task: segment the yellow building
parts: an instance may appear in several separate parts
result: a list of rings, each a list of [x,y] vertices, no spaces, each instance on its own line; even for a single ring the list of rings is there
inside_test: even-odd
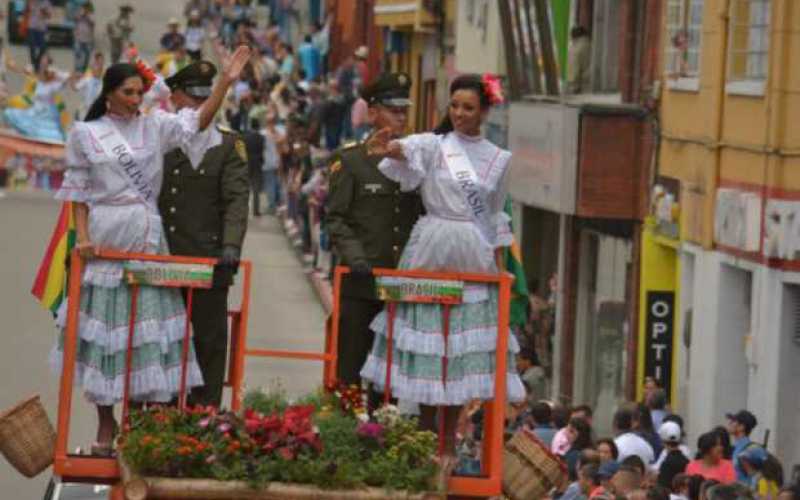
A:
[[[413,102],[409,116],[410,128],[415,131],[430,130],[438,120],[437,99],[437,82],[443,78],[442,70],[452,39],[457,0],[433,2],[421,0],[375,0],[374,20],[375,25],[384,29],[384,44],[387,58],[384,62],[384,69],[391,71],[402,71],[408,73],[412,79],[411,97]]]
[[[760,442],[766,429],[771,431],[771,444],[787,465],[800,462],[800,404],[792,389],[800,380],[800,214],[800,127],[791,120],[800,114],[800,2],[793,0],[665,0],[663,47],[664,76],[661,97],[661,140],[656,183],[680,205],[680,244],[675,248],[679,266],[674,285],[680,290],[678,320],[674,328],[678,393],[682,395],[680,409],[687,419],[693,435],[725,421],[724,414],[748,407],[760,420],[753,437]]]

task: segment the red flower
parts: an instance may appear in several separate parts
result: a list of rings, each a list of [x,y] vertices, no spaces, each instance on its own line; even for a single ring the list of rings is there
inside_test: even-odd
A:
[[[143,81],[144,85],[144,91],[146,92],[150,90],[156,79],[156,76],[153,70],[148,66],[140,59],[135,62],[137,70]]]
[[[503,95],[501,79],[497,75],[486,73],[482,76],[482,80],[484,91],[488,97],[491,104],[494,105],[502,104],[505,100]]]

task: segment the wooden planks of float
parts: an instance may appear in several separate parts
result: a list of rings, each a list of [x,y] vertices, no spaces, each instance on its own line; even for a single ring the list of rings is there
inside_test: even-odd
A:
[[[219,500],[223,499],[230,500],[443,500],[447,497],[443,494],[434,492],[418,493],[411,493],[373,488],[358,490],[325,490],[313,486],[278,483],[269,483],[265,488],[255,489],[243,481],[221,481],[206,479],[186,479],[143,477],[133,473],[123,460],[119,461],[126,500]]]

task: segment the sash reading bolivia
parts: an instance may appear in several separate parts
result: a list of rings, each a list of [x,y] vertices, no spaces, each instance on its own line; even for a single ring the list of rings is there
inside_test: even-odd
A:
[[[31,291],[41,305],[55,314],[64,299],[67,283],[67,269],[66,260],[76,241],[76,235],[75,224],[71,202],[64,202],[45,254],[39,266]]]

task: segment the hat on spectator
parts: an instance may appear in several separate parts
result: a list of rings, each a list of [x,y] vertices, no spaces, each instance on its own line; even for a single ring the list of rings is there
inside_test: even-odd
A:
[[[167,23],[168,26],[176,26],[180,25],[180,23],[178,19],[174,17],[170,17]]]
[[[620,465],[617,461],[612,460],[601,464],[598,470],[597,475],[597,480],[606,480],[610,479],[618,472]]]
[[[658,430],[658,434],[662,441],[666,443],[675,444],[681,442],[682,432],[680,427],[676,422],[669,421],[662,424]]]
[[[768,455],[766,451],[763,447],[757,445],[753,445],[743,451],[738,457],[739,461],[743,460],[749,463],[757,469],[761,469],[768,458]]]
[[[357,48],[354,53],[355,57],[356,57],[360,59],[365,59],[368,57],[368,53],[369,53],[368,49],[366,46],[362,45]]]
[[[122,4],[119,6],[119,10],[122,12],[133,12],[134,10],[134,8],[129,4]]]
[[[745,427],[746,434],[750,434],[750,433],[757,425],[757,420],[755,416],[750,412],[744,409],[743,409],[734,414],[729,413],[725,416],[730,420],[739,423]]]
[[[410,77],[404,73],[384,73],[362,88],[361,93],[362,98],[366,100],[369,105],[380,104],[393,107],[406,107],[412,104],[409,98],[411,83]]]
[[[217,72],[215,66],[211,63],[207,61],[198,61],[188,65],[164,81],[171,91],[180,90],[193,97],[198,98],[206,98],[211,95],[213,79]]]

